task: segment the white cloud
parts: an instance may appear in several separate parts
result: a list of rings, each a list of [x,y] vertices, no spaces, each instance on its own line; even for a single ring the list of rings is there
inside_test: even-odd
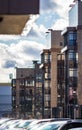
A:
[[[34,22],[36,21],[37,18],[38,20],[39,15],[30,15],[30,19],[29,20],[26,24],[21,35],[24,36],[28,34],[32,27]]]
[[[32,59],[38,58],[40,57],[39,53],[40,55],[40,51],[44,48],[44,45],[41,44],[33,41],[29,41],[25,40],[24,41],[20,40],[18,44],[4,45],[6,44],[0,44],[0,57],[1,67],[8,66],[8,65],[4,65],[7,63],[7,64],[9,63],[9,66],[10,67],[12,67],[12,63],[15,65],[15,61],[17,65],[20,66],[27,66],[29,65],[28,61],[30,61],[31,63]],[[12,61],[12,62],[11,64],[11,62],[9,62],[10,61]]]
[[[40,13],[45,13],[43,12],[48,13],[53,11],[51,10],[55,10],[57,8],[57,4],[52,0],[40,0]]]
[[[61,16],[60,17],[64,18],[68,17],[69,5],[74,1],[72,0],[56,0],[58,1],[54,0],[52,1],[55,1],[57,5],[59,5],[57,9],[56,8],[57,13]]]
[[[10,77],[9,79],[9,74],[13,73],[11,74],[13,74],[13,78],[17,77],[15,75],[15,70],[16,72],[15,68],[7,68],[9,69],[4,68],[0,68],[0,82],[3,82],[1,83],[6,82],[11,82]]]
[[[32,60],[39,59],[40,55],[40,53],[45,46],[44,45],[33,41],[23,40],[19,39],[21,40],[16,44],[14,43],[13,45],[13,43],[9,45],[7,44],[0,44],[0,82],[1,82],[5,81],[4,82],[8,81],[9,77],[9,73],[13,73],[14,72],[14,68],[17,66],[18,67],[27,67],[31,65],[32,65]]]
[[[53,27],[52,25],[53,30],[63,30],[64,28],[68,26],[68,20],[66,19],[59,19],[54,23]]]
[[[59,5],[57,9],[56,7],[56,12],[60,17],[60,18],[55,20],[52,27],[51,28],[55,30],[62,30],[69,25],[68,14],[70,8],[69,5],[73,3],[73,0],[56,0],[58,1],[54,0],[52,1],[56,2],[57,5]]]

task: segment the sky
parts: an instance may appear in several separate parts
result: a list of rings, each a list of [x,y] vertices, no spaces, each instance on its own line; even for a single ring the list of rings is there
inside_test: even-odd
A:
[[[15,78],[15,73],[16,69],[14,68],[18,67],[25,68],[32,67],[32,61],[35,60],[40,60],[40,54],[43,49],[51,48],[50,47],[50,37],[48,36],[50,33],[49,34],[45,33],[49,30],[48,29],[58,30],[62,30],[69,25],[68,20],[68,12],[70,8],[69,5],[73,3],[73,0],[40,0],[40,7],[39,14],[35,16],[36,15],[31,15],[29,22],[27,22],[24,28],[22,33],[19,35],[0,35],[0,83],[3,82],[9,82],[11,81],[9,77],[10,74],[13,74],[13,78]]]

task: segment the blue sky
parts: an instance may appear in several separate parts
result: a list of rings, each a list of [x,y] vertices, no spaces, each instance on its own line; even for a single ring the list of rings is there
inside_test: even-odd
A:
[[[40,14],[35,16],[31,16],[29,23],[26,23],[26,24],[21,35],[0,35],[0,82],[10,82],[9,75],[11,73],[13,73],[13,78],[15,75],[15,67],[30,67],[32,64],[32,60],[36,60],[40,59],[40,52],[44,49],[50,48],[50,45],[49,36],[45,35],[49,28],[50,28],[54,30],[63,30],[69,24],[68,21],[68,15],[69,5],[73,3],[73,0],[40,0]]]

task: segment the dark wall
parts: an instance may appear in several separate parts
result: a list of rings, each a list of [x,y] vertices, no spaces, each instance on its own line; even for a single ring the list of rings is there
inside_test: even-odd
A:
[[[22,14],[20,15],[25,14],[39,14],[39,0],[0,0],[0,14],[11,14],[15,15],[14,14],[16,15],[19,14],[17,15]]]

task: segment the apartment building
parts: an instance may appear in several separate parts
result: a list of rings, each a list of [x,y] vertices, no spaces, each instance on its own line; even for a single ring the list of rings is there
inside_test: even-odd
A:
[[[27,68],[16,68],[16,79],[13,79],[12,82],[12,109],[13,107],[12,111],[13,115],[14,116],[18,118],[23,117],[21,118],[26,118],[29,113],[32,113],[33,109],[32,108],[33,100],[33,96],[32,96],[34,89],[34,70],[30,68],[29,69]]]
[[[12,79],[12,109],[13,107],[12,111],[12,115],[18,118],[28,118],[28,116],[33,116],[34,118],[34,116],[38,118],[38,113],[41,118],[42,116],[42,84],[41,77],[42,79],[41,74],[41,69],[39,69],[39,63],[36,62],[38,61],[33,61],[33,63],[34,67],[32,68],[16,68],[16,79]]]
[[[81,69],[82,65],[81,63],[82,55],[82,49],[81,45],[82,41],[82,9],[82,1],[78,0],[70,10],[69,13],[69,27],[65,28],[62,32],[61,35],[62,35],[64,39],[63,48],[61,50],[61,54],[63,54],[65,55],[64,68],[64,78],[65,94],[65,103],[63,107],[64,111],[63,116],[67,117],[76,118],[82,118],[82,93],[82,81],[81,77],[82,73]]]

